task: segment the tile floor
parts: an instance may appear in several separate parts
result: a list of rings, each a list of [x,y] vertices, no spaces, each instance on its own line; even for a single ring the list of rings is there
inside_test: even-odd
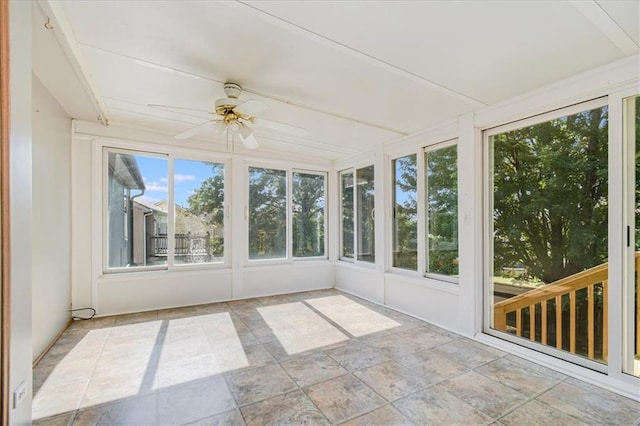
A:
[[[329,424],[368,425],[438,424],[549,425],[609,424],[632,425],[640,424],[640,404],[402,314],[332,289],[302,293],[142,313],[75,322],[34,369],[33,417],[35,425],[163,425],[186,424],[202,425]]]

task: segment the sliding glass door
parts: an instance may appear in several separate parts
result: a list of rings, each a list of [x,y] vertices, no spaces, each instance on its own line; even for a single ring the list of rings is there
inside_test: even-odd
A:
[[[485,331],[529,347],[596,368],[607,363],[608,349],[607,323],[608,267],[608,181],[608,108],[605,99],[595,101],[485,131],[487,175],[487,188],[485,193],[487,258],[485,286]]]

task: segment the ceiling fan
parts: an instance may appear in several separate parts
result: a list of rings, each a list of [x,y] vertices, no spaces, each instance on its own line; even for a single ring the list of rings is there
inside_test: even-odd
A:
[[[258,148],[259,144],[254,134],[254,128],[264,128],[301,137],[307,136],[308,132],[301,128],[256,117],[256,115],[268,109],[268,105],[256,100],[248,100],[242,103],[238,99],[242,91],[241,85],[227,81],[224,85],[224,90],[227,97],[215,100],[215,111],[208,111],[164,105],[152,104],[148,106],[166,109],[188,110],[205,112],[214,116],[209,120],[188,129],[174,136],[177,139],[186,139],[212,126],[215,132],[219,134],[226,132],[228,136],[238,137],[248,149]]]

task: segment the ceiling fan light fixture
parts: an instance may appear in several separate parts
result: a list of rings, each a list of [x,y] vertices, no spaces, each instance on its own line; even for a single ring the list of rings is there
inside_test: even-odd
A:
[[[233,134],[237,134],[242,131],[241,130],[243,127],[241,123],[238,120],[234,119],[235,120],[230,120],[227,125],[229,130]]]
[[[226,129],[226,124],[222,121],[216,121],[213,126],[213,129],[216,134],[223,134]]]
[[[242,131],[239,135],[238,135],[241,140],[247,149],[255,149],[259,147],[259,144],[252,131],[249,128],[249,132],[247,136],[244,136]]]

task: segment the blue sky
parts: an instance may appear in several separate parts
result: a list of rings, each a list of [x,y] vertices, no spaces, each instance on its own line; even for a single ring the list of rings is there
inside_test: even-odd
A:
[[[174,162],[174,173],[175,203],[184,207],[188,207],[187,198],[200,186],[202,182],[211,176],[211,166],[199,161],[184,160],[176,159]],[[141,156],[135,155],[139,169],[144,181],[146,188],[143,198],[148,202],[154,203],[168,198],[168,162],[167,158]]]

